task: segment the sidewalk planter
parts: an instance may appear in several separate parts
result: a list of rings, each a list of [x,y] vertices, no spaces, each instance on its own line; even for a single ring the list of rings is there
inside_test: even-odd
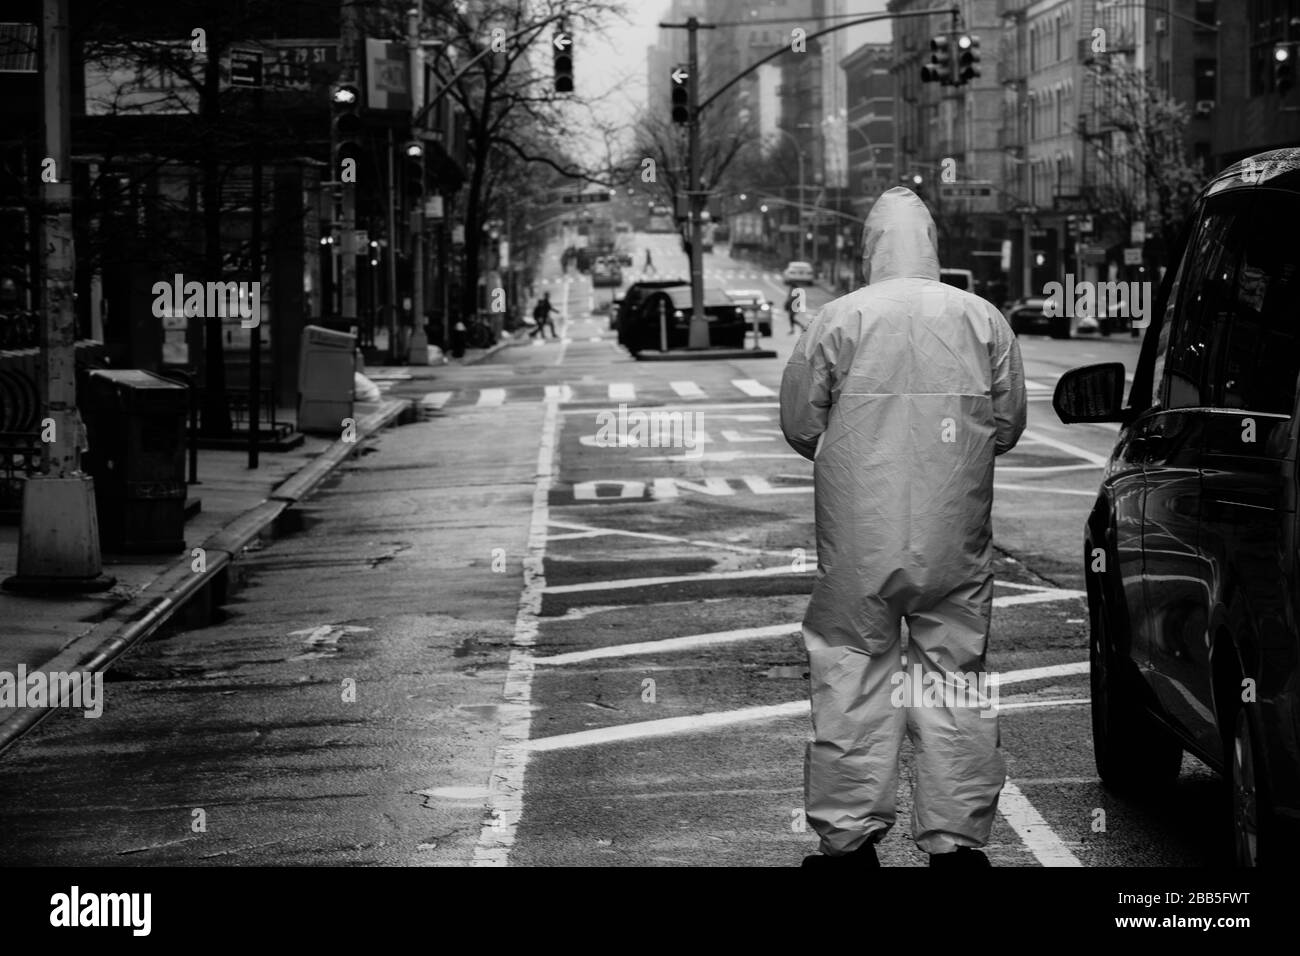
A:
[[[354,374],[356,367],[356,339],[354,335],[311,325],[303,330],[300,349],[297,426],[299,431],[307,433],[326,433],[338,436],[344,426],[344,420],[353,417]]]
[[[92,370],[86,378],[88,393],[84,406],[89,448],[82,462],[94,481],[101,549],[108,552],[167,553],[183,550],[186,499],[185,434],[189,395],[185,386],[144,370]]]

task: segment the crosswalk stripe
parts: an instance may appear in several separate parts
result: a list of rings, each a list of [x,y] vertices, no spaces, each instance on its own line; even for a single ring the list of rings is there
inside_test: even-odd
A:
[[[670,383],[673,390],[678,396],[686,398],[702,398],[705,394],[698,384],[693,381],[675,381]]]
[[[770,397],[776,394],[773,390],[752,379],[740,379],[733,380],[732,384],[747,395],[753,397]]]
[[[545,396],[549,399],[554,398],[561,402],[568,402],[572,400],[573,390],[568,384],[563,385],[549,385],[545,386]]]
[[[635,387],[630,383],[611,383],[608,387],[608,396],[610,400],[634,400],[636,396]]]
[[[506,390],[503,388],[492,388],[490,389],[484,389],[480,391],[477,405],[486,407],[503,405],[506,397]]]

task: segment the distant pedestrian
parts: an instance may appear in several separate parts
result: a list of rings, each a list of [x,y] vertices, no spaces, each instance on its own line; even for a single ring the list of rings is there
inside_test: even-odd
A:
[[[533,311],[533,316],[536,322],[536,328],[530,333],[530,337],[535,337],[540,334],[545,339],[545,330],[549,326],[552,338],[558,338],[554,324],[550,317],[552,313],[559,314],[549,299],[549,292],[545,292],[542,297],[537,303]]]
[[[795,305],[797,297],[795,287],[791,286],[784,306],[790,325],[789,334],[794,335],[797,327],[800,332],[804,331],[804,326],[796,317]]]
[[[657,274],[657,270],[653,263],[651,250],[647,247],[645,251],[645,265],[643,271],[647,273],[654,272]]]

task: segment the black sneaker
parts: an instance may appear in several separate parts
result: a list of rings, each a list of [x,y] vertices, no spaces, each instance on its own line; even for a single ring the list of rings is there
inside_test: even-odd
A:
[[[821,854],[809,855],[803,859],[801,866],[819,866],[825,864],[844,864],[879,868],[880,864],[877,855],[874,841],[869,840],[857,849],[847,854],[836,856]]]
[[[991,864],[986,856],[982,851],[966,847],[958,847],[956,851],[942,854],[930,854],[930,867],[969,868],[991,868]]]

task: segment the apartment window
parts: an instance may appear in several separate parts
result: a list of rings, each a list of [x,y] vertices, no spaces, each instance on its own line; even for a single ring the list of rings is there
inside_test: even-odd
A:
[[[1060,62],[1062,55],[1062,22],[1059,13],[1055,20],[1055,61]]]
[[[1214,100],[1216,96],[1216,73],[1217,61],[1213,59],[1196,59],[1194,66],[1194,99],[1198,101],[1207,100]]]

